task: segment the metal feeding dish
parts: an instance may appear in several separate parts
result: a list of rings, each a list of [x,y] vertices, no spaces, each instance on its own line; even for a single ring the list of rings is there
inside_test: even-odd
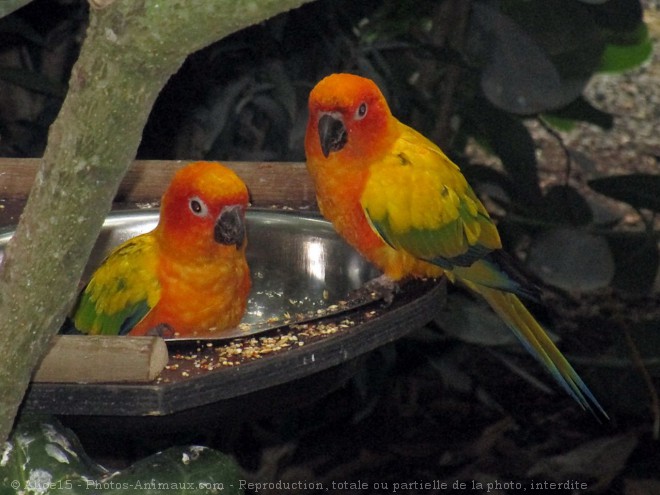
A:
[[[436,316],[441,308],[443,284],[430,281],[404,283],[390,304],[381,301],[383,295],[364,288],[364,284],[381,274],[337,236],[331,224],[314,213],[282,210],[250,209],[247,215],[248,243],[247,255],[252,277],[252,289],[243,323],[237,328],[214,339],[174,339],[168,342],[170,363],[154,383],[32,383],[24,404],[26,409],[61,414],[127,416],[160,416],[257,395],[260,408],[268,390],[277,390],[276,395],[283,396],[282,387],[324,370],[346,363],[425,324]],[[85,281],[113,247],[126,240],[155,228],[159,212],[152,210],[112,212],[107,218],[83,277]],[[0,234],[0,259],[11,233]]]

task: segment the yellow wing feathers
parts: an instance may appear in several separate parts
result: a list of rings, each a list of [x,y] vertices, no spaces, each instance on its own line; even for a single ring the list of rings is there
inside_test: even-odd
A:
[[[457,166],[436,146],[411,128],[401,124],[402,131],[391,151],[378,162],[371,165],[370,174],[360,201],[371,223],[387,243],[398,249],[405,249],[415,256],[428,260],[439,258],[449,260],[465,255],[477,245],[482,253],[502,247],[499,235],[486,210],[467,182]]]

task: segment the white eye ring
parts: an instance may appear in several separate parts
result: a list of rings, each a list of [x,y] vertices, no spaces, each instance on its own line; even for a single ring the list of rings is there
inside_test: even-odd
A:
[[[191,212],[195,215],[199,217],[204,217],[208,215],[208,208],[206,204],[202,199],[197,196],[194,196],[189,199],[189,207]]]
[[[366,115],[368,110],[368,107],[366,102],[362,102],[357,109],[354,118],[355,120],[359,120],[363,119]]]

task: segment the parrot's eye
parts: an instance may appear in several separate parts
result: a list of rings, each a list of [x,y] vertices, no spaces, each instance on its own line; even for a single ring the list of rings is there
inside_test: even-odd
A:
[[[356,111],[355,116],[355,120],[359,120],[365,117],[367,113],[368,107],[366,103],[367,102],[362,102]]]
[[[192,213],[198,216],[203,217],[208,214],[208,208],[204,201],[197,197],[192,197],[189,201],[189,207]]]

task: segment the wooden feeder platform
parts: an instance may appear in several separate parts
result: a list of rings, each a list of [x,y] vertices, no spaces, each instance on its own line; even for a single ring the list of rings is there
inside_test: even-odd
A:
[[[93,353],[96,342],[75,342],[76,336],[57,336],[37,372],[24,401],[24,410],[63,415],[124,416],[163,416],[212,409],[221,414],[234,414],[239,401],[243,410],[264,411],[306,403],[327,393],[349,379],[369,352],[420,328],[438,315],[444,302],[444,282],[412,281],[404,284],[390,305],[376,299],[346,313],[326,315],[304,323],[292,323],[267,332],[220,341],[167,342],[166,348],[157,336],[148,341],[135,341],[128,337],[110,337],[112,349],[112,353],[121,355],[122,349],[140,358],[165,348],[164,367],[157,375],[128,381],[124,378],[109,382],[89,378],[81,365],[80,370],[58,365],[67,361],[58,352]],[[308,213],[316,209],[314,191],[304,165],[300,163],[226,163],[245,181],[250,191],[252,207],[285,211],[290,215],[292,210]],[[125,177],[116,197],[114,210],[131,209],[144,204],[157,205],[174,172],[189,162],[175,161],[136,161]],[[1,159],[0,165],[0,230],[15,226],[26,200],[40,161],[28,159]],[[111,364],[123,370],[126,364]]]

